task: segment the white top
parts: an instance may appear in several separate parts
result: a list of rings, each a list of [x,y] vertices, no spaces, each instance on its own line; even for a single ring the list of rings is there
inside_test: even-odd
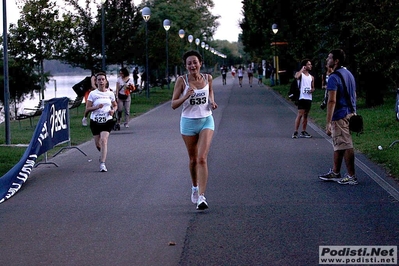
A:
[[[204,118],[209,116],[212,114],[211,107],[209,101],[209,85],[208,80],[206,75],[201,74],[206,83],[205,87],[201,89],[195,89],[195,93],[183,102],[182,111],[181,117],[189,118]],[[185,78],[182,77],[185,84],[186,85],[182,95],[185,95],[189,87],[188,77],[187,74]]]
[[[122,77],[118,77],[117,82],[120,86],[118,93],[124,95],[129,95],[125,93],[125,90],[128,85],[133,85],[134,87],[134,80],[133,82],[130,78],[126,81],[127,82],[123,81]]]
[[[239,77],[242,77],[243,75],[243,69],[239,68],[237,71]]]
[[[92,91],[91,91],[88,97],[88,101],[92,101],[94,107],[100,104],[103,104],[103,107],[92,111],[90,117],[90,119],[95,121],[98,123],[104,123],[113,118],[111,114],[110,116],[110,111],[112,107],[112,102],[116,101],[115,100],[115,96],[113,92],[111,90],[107,89],[107,90],[103,92],[97,89]]]
[[[312,76],[309,74],[308,76],[302,73],[301,80],[300,92],[299,99],[312,100],[312,95],[311,91],[312,85]]]

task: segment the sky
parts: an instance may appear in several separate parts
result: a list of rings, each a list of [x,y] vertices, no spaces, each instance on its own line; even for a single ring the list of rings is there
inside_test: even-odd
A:
[[[214,36],[214,39],[227,40],[231,42],[236,42],[238,39],[238,35],[242,32],[239,26],[239,22],[242,18],[242,5],[241,0],[213,0],[215,5],[211,12],[215,15],[218,15],[222,17],[218,20],[220,24]],[[7,23],[16,23],[18,19],[19,15],[19,10],[16,5],[14,0],[7,0]],[[1,33],[3,32],[3,7],[1,3],[0,13],[0,17]]]

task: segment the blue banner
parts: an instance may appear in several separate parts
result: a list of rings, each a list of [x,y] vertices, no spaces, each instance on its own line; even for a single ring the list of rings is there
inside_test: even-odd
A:
[[[13,196],[22,186],[28,178],[33,168],[38,157],[58,144],[69,140],[70,133],[69,124],[69,115],[68,104],[69,100],[66,96],[62,98],[54,98],[49,100],[45,106],[30,143],[20,161],[10,170],[6,174],[0,178],[0,203]]]

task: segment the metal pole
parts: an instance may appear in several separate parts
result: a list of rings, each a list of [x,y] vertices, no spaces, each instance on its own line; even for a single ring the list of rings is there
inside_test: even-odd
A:
[[[166,30],[166,68],[167,80],[166,80],[168,85],[168,89],[170,89],[169,78],[168,57],[168,30]]]
[[[102,71],[105,71],[105,21],[104,6],[104,2],[102,5],[102,26],[101,24],[102,30]]]
[[[8,67],[8,48],[7,27],[7,21],[6,4],[6,0],[3,0],[3,37],[4,59],[3,65],[4,69],[3,71],[4,77],[4,101],[5,123],[5,141],[7,145],[11,144],[10,129],[10,121],[9,100],[10,96],[8,78],[9,78]]]
[[[148,99],[150,97],[149,90],[149,76],[148,55],[148,24],[146,21],[146,81],[145,85],[146,89],[146,95]]]
[[[55,79],[53,80],[54,82],[54,92],[55,98],[57,98],[57,94],[56,96],[57,92],[57,83]]]

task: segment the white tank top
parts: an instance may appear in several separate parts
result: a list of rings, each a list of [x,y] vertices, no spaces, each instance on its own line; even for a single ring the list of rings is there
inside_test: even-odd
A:
[[[301,79],[301,83],[299,99],[312,100],[312,93],[309,91],[311,91],[312,83],[312,77],[310,74],[307,76],[302,73]]]
[[[209,85],[207,77],[202,74],[201,75],[204,80],[206,84],[204,88],[200,89],[196,89],[194,95],[185,100],[182,107],[182,112],[181,116],[188,118],[203,118],[207,117],[212,114],[211,108],[209,102]],[[185,88],[182,94],[184,96],[189,88],[188,75],[186,75],[185,80],[182,76],[182,78],[185,84]]]

